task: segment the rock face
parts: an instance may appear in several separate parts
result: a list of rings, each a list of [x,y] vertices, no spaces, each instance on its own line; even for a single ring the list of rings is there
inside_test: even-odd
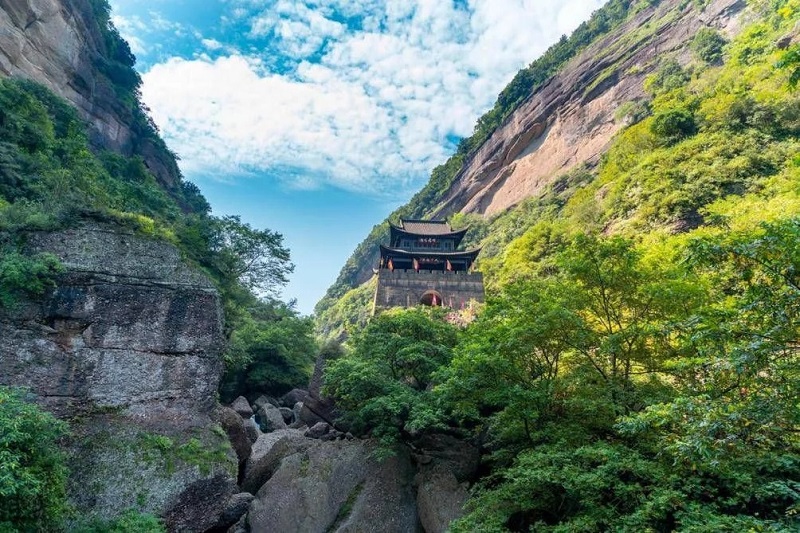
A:
[[[372,457],[373,448],[363,441],[346,441],[324,442],[309,439],[307,448],[285,456],[271,478],[261,487],[249,509],[247,520],[251,531],[292,531],[312,533],[337,532],[413,533],[420,530],[413,487],[414,470],[408,454],[401,450],[396,457],[380,462]]]
[[[655,7],[644,8],[627,22],[596,42],[566,64],[561,70],[528,96],[476,151],[471,154],[447,190],[433,200],[426,218],[444,218],[459,212],[491,216],[514,206],[526,198],[537,196],[558,177],[581,165],[594,166],[608,147],[614,135],[625,126],[625,122],[615,118],[616,111],[626,103],[647,98],[643,88],[644,79],[661,67],[660,59],[672,57],[684,65],[692,59],[689,42],[700,27],[712,27],[730,35],[739,28],[739,15],[746,6],[745,0],[712,0],[702,8],[697,3],[680,0],[663,0]],[[379,261],[378,243],[374,241],[369,253],[357,258],[358,270],[351,274],[341,273],[353,288],[373,278],[373,268]]]
[[[686,63],[692,58],[687,45],[700,27],[711,27],[730,32],[737,26],[736,16],[745,6],[744,0],[713,0],[703,9],[680,0],[665,0],[655,9],[644,9],[620,28],[601,39],[567,64],[563,70],[540,87],[514,111],[511,115],[471,157],[449,189],[443,195],[435,216],[441,217],[457,212],[495,214],[539,192],[556,177],[581,164],[594,165],[607,148],[612,138],[625,124],[615,119],[615,111],[624,103],[644,98],[643,79],[659,68],[659,58],[676,53],[678,62]],[[636,36],[626,42],[621,36]]]
[[[109,518],[130,507],[162,515],[172,531],[200,531],[213,526],[226,501],[236,490],[236,459],[226,435],[215,419],[217,386],[221,372],[222,318],[219,296],[210,281],[186,265],[173,245],[150,240],[113,226],[88,223],[78,228],[30,235],[28,241],[31,252],[47,251],[58,255],[66,269],[55,290],[40,303],[29,303],[10,315],[0,315],[0,384],[28,386],[47,410],[70,421],[73,437],[70,445],[71,497],[80,512]]]
[[[91,126],[91,137],[94,144],[128,155],[135,153],[141,155],[150,169],[167,189],[177,187],[179,177],[174,160],[155,149],[151,141],[139,138],[131,129],[132,112],[120,102],[110,83],[99,73],[98,66],[106,52],[105,43],[90,3],[85,0],[0,0],[0,75],[18,76],[38,81],[74,104],[82,116]]]

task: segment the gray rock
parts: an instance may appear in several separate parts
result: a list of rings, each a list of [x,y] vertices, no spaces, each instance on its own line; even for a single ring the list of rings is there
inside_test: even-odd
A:
[[[418,531],[419,526],[412,484],[413,472],[408,455],[401,450],[397,456],[380,463],[374,459],[372,447],[363,441],[344,441],[326,442],[307,440],[311,446],[305,451],[286,456],[273,476],[263,485],[249,509],[247,518],[251,531],[300,532],[349,532],[406,533]]]
[[[305,401],[305,399],[308,395],[308,391],[301,389],[295,389],[291,390],[280,398],[280,402],[283,406],[292,408],[296,403]]]
[[[251,453],[252,443],[246,432],[243,420],[236,411],[227,407],[220,407],[218,410],[218,418],[222,427],[225,431],[227,435],[240,464],[247,460]]]
[[[49,252],[57,255],[66,269],[57,279],[57,288],[46,294],[41,302],[23,303],[18,309],[0,314],[0,384],[30,387],[42,407],[59,417],[71,419],[71,439],[66,443],[70,473],[68,496],[78,513],[110,520],[131,506],[163,517],[178,529],[203,531],[214,524],[221,509],[215,502],[224,501],[236,490],[236,458],[226,435],[220,435],[214,419],[224,340],[219,295],[210,280],[184,262],[178,250],[170,244],[149,239],[114,225],[88,222],[66,230],[31,233],[26,240],[29,252]],[[175,455],[191,438],[219,458],[211,460],[201,456],[182,460]]]
[[[227,529],[237,524],[247,511],[248,507],[255,497],[252,494],[244,492],[238,493],[230,497],[226,504],[224,509],[219,519],[213,529],[220,530]]]
[[[309,438],[318,439],[324,436],[329,433],[330,429],[329,423],[322,422],[318,422],[304,433],[304,436]]]
[[[244,428],[247,435],[251,443],[255,443],[259,437],[262,433],[257,423],[253,417],[243,421]]]
[[[416,446],[424,451],[419,460],[420,464],[440,465],[452,472],[459,482],[471,481],[477,471],[480,460],[480,454],[478,449],[469,443],[451,436],[442,434],[424,435],[415,442]]]
[[[289,424],[293,423],[295,419],[294,414],[292,409],[285,407],[280,407],[279,410],[282,416],[285,423]]]
[[[276,399],[266,395],[262,395],[257,398],[253,404],[254,411],[257,412],[261,409],[267,405],[271,405],[275,407],[280,407],[279,403]]]
[[[231,408],[238,413],[241,417],[246,419],[251,417],[254,413],[252,408],[246,398],[242,396],[240,396],[234,400],[231,405]]]
[[[284,429],[261,435],[253,446],[252,453],[245,466],[243,479],[241,486],[243,491],[255,494],[258,490],[272,475],[279,465],[282,459],[289,454],[296,453],[308,447],[311,442],[303,437],[302,432],[290,429]]]
[[[225,533],[250,533],[247,524],[247,515],[245,514],[233,525]]]
[[[278,408],[270,404],[266,404],[260,408],[256,416],[257,421],[262,431],[266,433],[282,429],[286,429],[287,426],[284,420],[283,416]]]
[[[450,523],[464,515],[463,507],[469,496],[466,483],[460,485],[453,473],[444,469],[434,468],[426,469],[417,476],[418,487],[417,492],[417,507],[421,523],[426,533],[445,533],[448,529]]]
[[[173,497],[167,512],[162,517],[168,531],[193,532],[203,532],[214,525],[225,509],[225,503],[236,488],[234,481],[232,484],[230,477],[223,474],[211,478],[198,480]]]

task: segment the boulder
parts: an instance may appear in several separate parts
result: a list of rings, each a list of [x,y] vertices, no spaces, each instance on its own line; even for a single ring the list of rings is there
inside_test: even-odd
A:
[[[286,425],[283,416],[278,408],[270,404],[266,404],[260,408],[256,416],[259,425],[262,431],[266,433],[282,429],[286,429]]]
[[[220,531],[226,530],[237,524],[247,511],[248,507],[255,497],[252,494],[244,492],[235,494],[229,498],[219,519],[213,529]]]
[[[319,439],[325,435],[330,431],[330,425],[324,422],[318,422],[304,433],[304,436],[315,439]]]
[[[253,404],[254,411],[256,412],[265,406],[269,404],[275,407],[280,407],[279,402],[275,399],[266,395],[262,395],[257,398]]]
[[[308,391],[301,389],[296,388],[283,395],[280,399],[281,405],[292,408],[296,403],[305,401],[305,399],[308,395]]]
[[[374,457],[374,446],[363,441],[348,441],[322,442],[305,439],[309,445],[306,450],[285,457],[273,475],[261,488],[249,508],[247,519],[251,532],[349,532],[404,533],[419,531],[419,524],[412,485],[413,468],[406,452],[399,450],[396,456],[379,463]]]
[[[205,531],[214,525],[225,509],[227,501],[236,490],[235,481],[231,480],[230,476],[218,475],[211,478],[201,479],[191,484],[180,493],[173,497],[167,511],[162,517],[168,531],[191,532],[201,532]]]
[[[272,475],[284,457],[305,449],[312,441],[305,439],[300,431],[291,429],[284,429],[261,435],[253,446],[252,453],[245,466],[243,479],[241,485],[243,491],[255,494],[258,490]]]
[[[422,454],[416,458],[419,464],[430,464],[434,466],[440,466],[452,472],[456,479],[460,482],[473,480],[478,468],[480,460],[479,449],[470,443],[449,435],[441,434],[423,435],[414,445],[422,450]]]
[[[240,464],[247,460],[251,453],[252,443],[245,430],[244,421],[238,413],[230,408],[221,406],[217,412],[217,416],[223,429],[224,429]]]
[[[290,424],[294,422],[294,413],[292,409],[285,407],[281,407],[279,410],[282,416],[285,423]]]
[[[240,396],[234,400],[231,405],[231,408],[238,413],[241,417],[246,419],[251,417],[254,413],[252,408],[246,398],[242,396]]]
[[[251,443],[255,443],[259,437],[262,433],[257,423],[253,417],[243,420],[243,425],[248,438]]]
[[[426,468],[417,475],[417,507],[421,523],[426,533],[445,533],[448,529],[451,522],[464,515],[463,507],[469,496],[466,483],[460,484],[452,472],[443,468]]]

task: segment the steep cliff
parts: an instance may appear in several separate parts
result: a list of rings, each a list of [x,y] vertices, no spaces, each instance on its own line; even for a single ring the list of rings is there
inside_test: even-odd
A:
[[[178,192],[180,184],[180,173],[174,160],[139,107],[138,96],[139,77],[132,69],[134,59],[127,45],[109,24],[107,7],[104,3],[85,0],[0,0],[0,75],[28,78],[44,85],[76,106],[82,117],[91,125],[90,137],[94,145],[130,156],[134,154],[142,157],[148,167],[168,190]]]
[[[390,221],[402,216],[445,218],[458,214],[479,215],[484,222],[509,212],[526,199],[539,197],[560,177],[576,169],[593,169],[608,148],[615,135],[631,122],[624,108],[638,106],[646,110],[649,97],[644,88],[644,80],[670,60],[685,66],[692,58],[690,42],[700,28],[713,28],[729,36],[738,32],[741,12],[746,8],[745,0],[715,0],[707,3],[664,0],[659,2],[611,2],[592,17],[598,30],[588,31],[581,28],[569,40],[556,44],[545,56],[522,71],[501,95],[494,109],[479,121],[474,136],[463,141],[457,153],[444,165],[434,170],[431,180],[420,193],[390,216]],[[370,279],[377,260],[377,244],[387,238],[389,225],[385,222],[377,225],[344,266],[337,280],[317,307],[321,330],[326,333],[337,329],[338,318],[331,308],[345,293]],[[486,119],[506,115],[488,134],[481,135]],[[567,58],[554,75],[546,76],[547,66],[557,63],[551,56]],[[500,105],[516,93],[523,94],[514,105]],[[350,294],[348,300],[359,300],[358,294]],[[486,257],[494,251],[491,247],[481,255]]]
[[[210,280],[187,265],[172,245],[147,239],[119,227],[88,222],[73,229],[29,234],[27,247],[31,253],[48,252],[57,255],[66,270],[57,280],[57,288],[41,302],[26,302],[13,312],[0,314],[0,381],[3,385],[28,386],[45,408],[70,422],[71,497],[82,514],[109,518],[130,507],[162,515],[171,530],[202,531],[213,524],[225,501],[236,489],[236,458],[214,418],[216,392],[221,372],[222,316],[219,295]]]

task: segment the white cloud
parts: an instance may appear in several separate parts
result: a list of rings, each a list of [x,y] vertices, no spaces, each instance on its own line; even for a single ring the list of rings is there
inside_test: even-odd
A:
[[[498,93],[516,72],[601,5],[604,0],[471,0],[465,5],[439,0],[317,0],[314,4],[281,0],[227,0],[232,18],[247,26],[250,40],[271,47],[260,56],[247,50],[214,59],[202,54],[190,60],[174,58],[156,65],[144,74],[143,97],[171,146],[181,156],[184,172],[209,174],[252,173],[273,175],[296,187],[312,187],[324,182],[348,189],[381,192],[416,187],[433,166],[448,156],[447,137],[469,135],[478,116],[492,105]],[[232,44],[205,38],[203,45],[210,51],[229,50]],[[290,68],[274,69],[275,55],[292,63]],[[358,29],[346,27],[343,17],[359,20]]]

